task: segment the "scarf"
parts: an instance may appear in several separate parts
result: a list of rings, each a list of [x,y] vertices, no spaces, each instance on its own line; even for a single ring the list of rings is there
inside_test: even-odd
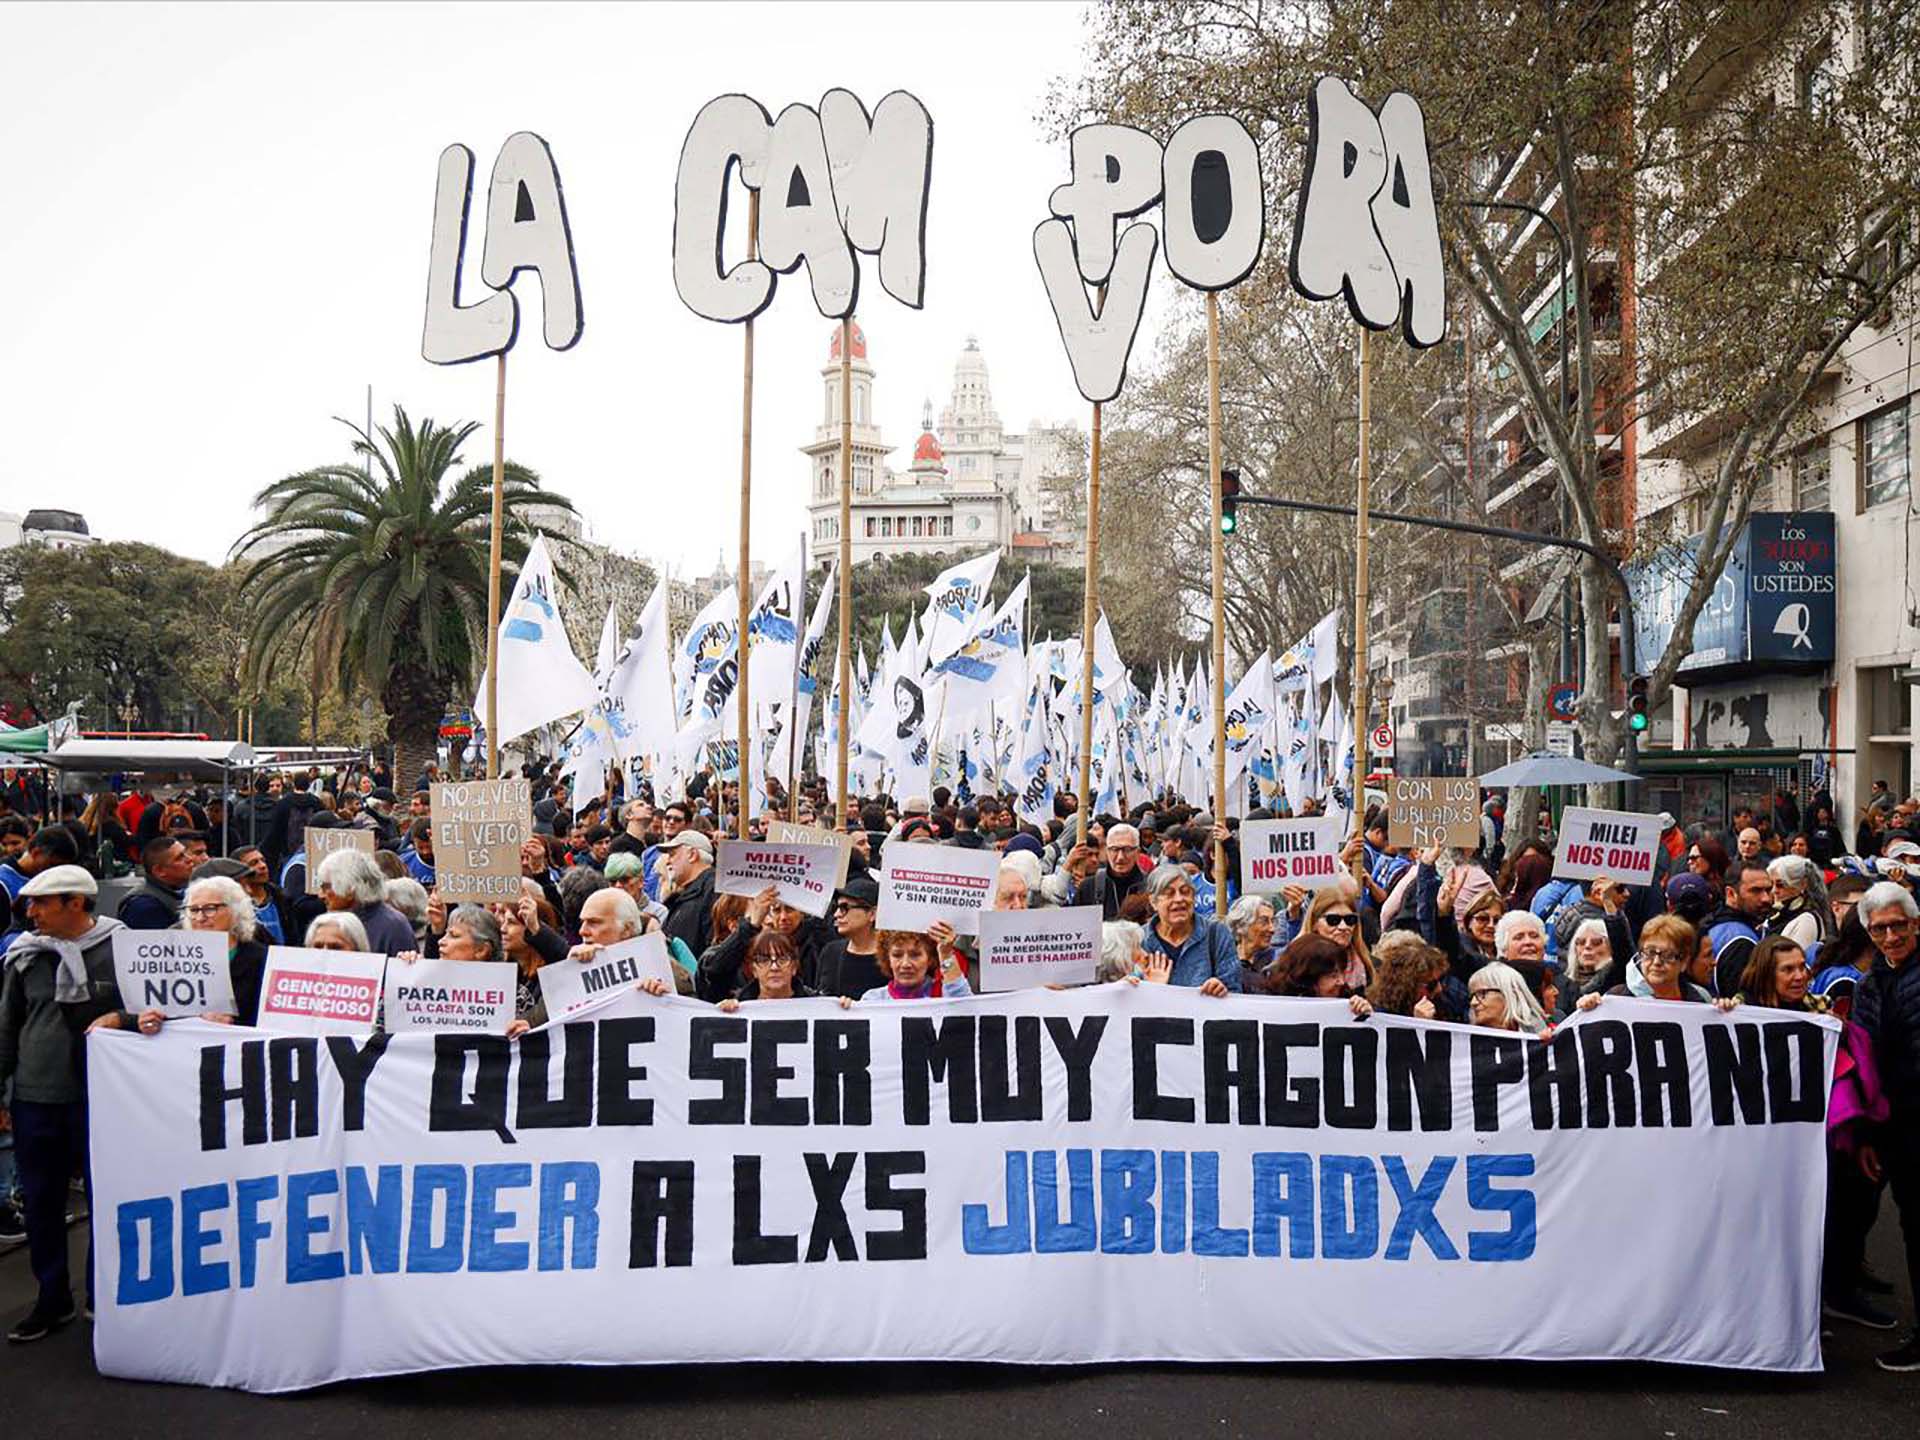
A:
[[[8,957],[17,971],[24,973],[37,955],[50,954],[56,957],[55,1001],[64,1004],[85,1003],[94,998],[83,952],[122,927],[117,919],[101,917],[96,919],[88,931],[76,939],[70,940],[37,934],[25,935],[11,947]]]
[[[900,986],[897,982],[889,980],[887,990],[890,998],[896,1000],[905,1000],[931,998],[939,998],[942,993],[939,977],[935,974],[915,987],[908,988]]]

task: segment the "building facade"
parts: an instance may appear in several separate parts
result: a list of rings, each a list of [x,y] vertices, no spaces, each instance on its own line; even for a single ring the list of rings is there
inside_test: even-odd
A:
[[[1084,467],[1084,444],[1075,426],[1032,423],[1024,433],[1007,432],[994,403],[987,366],[977,341],[970,338],[955,366],[951,391],[936,424],[931,400],[924,403],[919,434],[905,470],[894,470],[886,463],[894,448],[884,439],[876,417],[874,373],[864,332],[852,326],[851,387],[851,552],[855,565],[879,555],[973,551],[989,546],[1034,558],[1063,559],[1079,553],[1072,537],[1072,499]],[[813,440],[801,449],[807,459],[810,560],[818,567],[832,562],[840,540],[841,363],[838,328],[834,330],[823,375],[822,415]]]

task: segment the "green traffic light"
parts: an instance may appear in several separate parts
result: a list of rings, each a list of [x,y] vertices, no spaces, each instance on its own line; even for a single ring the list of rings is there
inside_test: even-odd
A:
[[[1237,529],[1237,515],[1229,511],[1222,514],[1220,521],[1221,533],[1227,535],[1235,533]]]
[[[1629,728],[1638,734],[1644,732],[1649,728],[1650,718],[1646,713],[1632,713],[1629,718]]]

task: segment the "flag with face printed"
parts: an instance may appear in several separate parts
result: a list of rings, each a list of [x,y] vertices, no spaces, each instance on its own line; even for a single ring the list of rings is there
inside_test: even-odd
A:
[[[497,744],[503,744],[544,724],[579,713],[595,703],[599,693],[592,676],[574,654],[560,618],[553,565],[543,537],[535,538],[502,616],[498,634]],[[476,714],[485,715],[486,679],[484,674],[474,705]]]
[[[738,614],[738,591],[730,584],[717,593],[698,613],[674,650],[673,670],[677,727],[684,732],[692,725],[701,688],[723,664],[733,661],[736,653]]]
[[[930,674],[946,679],[945,717],[949,722],[969,718],[1003,700],[1017,700],[1026,692],[1026,663],[1022,647],[1025,616],[1029,592],[1029,578],[1023,578],[995,613],[955,651],[931,667]]]

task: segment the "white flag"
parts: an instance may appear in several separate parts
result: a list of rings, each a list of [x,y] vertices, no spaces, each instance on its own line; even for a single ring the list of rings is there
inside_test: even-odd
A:
[[[996,550],[949,568],[925,588],[930,600],[927,625],[923,629],[924,654],[920,658],[923,667],[936,666],[960,649],[977,629],[997,566],[1000,552]]]
[[[599,640],[593,677],[597,686],[604,692],[618,658],[620,643],[620,629],[617,611],[617,602],[610,602]]]
[[[748,628],[749,683],[751,695],[761,699],[784,702],[790,698],[798,653],[800,616],[804,604],[803,547],[797,546],[787,564],[771,574],[749,613]]]
[[[536,536],[503,614],[498,634],[499,676],[497,687],[497,744],[501,745],[546,723],[581,712],[594,704],[599,694],[592,676],[573,653],[559,614],[552,564],[543,537]],[[476,714],[485,715],[486,677],[484,673],[474,706]]]
[[[945,719],[950,722],[975,716],[998,701],[1019,699],[1026,693],[1026,664],[1022,647],[1024,623],[1030,588],[1029,578],[1024,577],[991,618],[950,655],[930,668],[930,675],[946,679]]]
[[[639,618],[635,630],[622,647],[606,686],[606,709],[621,759],[668,750],[673,744],[675,721],[668,626],[668,581],[659,579]]]
[[[1225,737],[1226,780],[1230,784],[1241,774],[1260,745],[1263,736],[1275,713],[1273,674],[1269,655],[1264,651],[1226,700]],[[1212,728],[1210,716],[1189,732],[1189,741],[1197,748],[1203,746],[1211,759]]]

